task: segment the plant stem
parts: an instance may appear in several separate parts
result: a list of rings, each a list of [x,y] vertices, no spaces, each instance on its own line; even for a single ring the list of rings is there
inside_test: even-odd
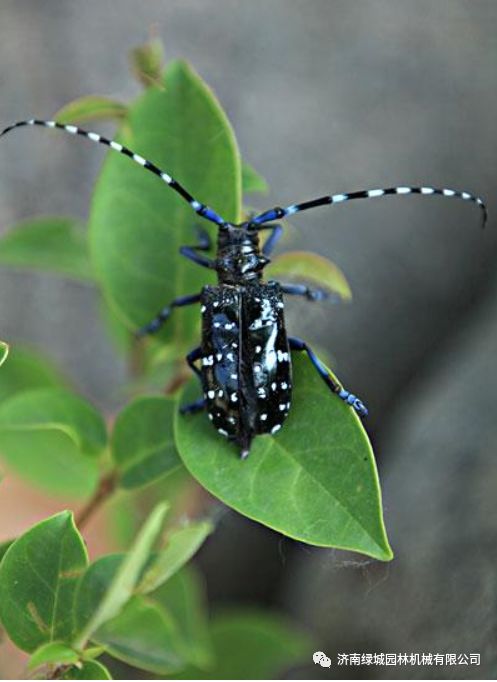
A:
[[[115,490],[117,481],[117,472],[111,471],[110,473],[102,477],[94,494],[83,508],[79,512],[76,516],[76,525],[81,530],[88,522]]]

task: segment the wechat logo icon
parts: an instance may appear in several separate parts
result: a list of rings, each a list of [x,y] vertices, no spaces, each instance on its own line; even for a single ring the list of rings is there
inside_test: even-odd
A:
[[[313,654],[313,660],[315,664],[319,664],[322,667],[328,668],[331,667],[331,660],[324,652],[318,651]]]

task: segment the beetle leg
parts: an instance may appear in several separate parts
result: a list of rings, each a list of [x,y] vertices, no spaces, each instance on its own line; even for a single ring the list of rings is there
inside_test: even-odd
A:
[[[180,407],[180,414],[190,414],[195,413],[201,411],[205,408],[205,399],[201,398],[196,401],[190,404],[186,405]]]
[[[137,330],[136,337],[140,338],[147,334],[152,334],[157,332],[170,316],[173,308],[185,306],[199,302],[201,294],[197,294],[180,297],[174,300],[160,311],[156,317],[147,324]]]
[[[200,360],[202,356],[201,353],[201,347],[197,347],[189,353],[186,357],[187,362],[190,367],[200,379],[201,376],[201,372],[195,364],[196,361]]]
[[[368,410],[361,400],[342,387],[332,378],[325,365],[319,359],[308,345],[307,343],[300,339],[295,337],[291,337],[288,339],[291,350],[305,351],[314,366],[322,378],[331,390],[340,398],[354,409],[360,417],[364,417],[368,415]]]
[[[187,258],[200,266],[212,269],[216,266],[213,260],[205,257],[197,253],[195,249],[199,247],[182,246],[180,249],[180,253]]]
[[[268,256],[270,255],[280,239],[282,235],[283,231],[283,227],[277,223],[276,225],[272,225],[262,228],[271,230],[271,234],[263,245],[262,250],[263,255]]]
[[[324,290],[309,287],[302,284],[289,284],[281,283],[281,288],[284,294],[306,297],[310,301],[321,301],[330,297],[330,293]]]
[[[211,247],[211,239],[208,233],[202,229],[198,229],[198,233],[199,241],[197,245],[191,246],[183,246],[179,249],[181,254],[195,263],[203,267],[211,268],[211,269],[215,267],[215,262],[212,260],[198,253],[198,251],[208,251]]]

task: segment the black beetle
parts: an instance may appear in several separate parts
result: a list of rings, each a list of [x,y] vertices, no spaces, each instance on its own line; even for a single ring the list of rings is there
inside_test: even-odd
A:
[[[400,186],[324,196],[284,208],[276,207],[237,225],[229,223],[207,206],[199,202],[172,177],[149,161],[119,143],[72,125],[64,125],[57,122],[32,119],[18,122],[4,129],[0,137],[15,128],[26,126],[40,126],[59,129],[105,145],[126,156],[153,173],[185,199],[197,214],[218,226],[217,256],[214,261],[200,252],[210,250],[210,241],[206,233],[202,232],[197,246],[181,248],[181,253],[199,265],[217,270],[218,286],[205,286],[201,293],[181,297],[171,302],[152,321],[137,332],[138,336],[156,332],[169,317],[173,308],[200,303],[202,316],[202,344],[187,356],[187,362],[203,383],[203,397],[191,405],[182,408],[183,414],[205,409],[218,432],[238,445],[242,459],[248,456],[252,440],[256,434],[275,433],[280,429],[290,409],[292,384],[291,350],[306,352],[314,366],[329,388],[361,416],[367,416],[367,410],[362,401],[339,385],[306,343],[298,338],[287,337],[284,319],[283,294],[303,296],[312,301],[321,300],[327,296],[326,292],[305,286],[262,281],[263,269],[269,262],[269,256],[282,233],[282,227],[274,221],[311,208],[356,199],[408,194],[439,195],[458,198],[477,203],[483,211],[483,224],[486,220],[486,209],[482,199],[470,193],[446,188]],[[270,230],[270,235],[262,247],[258,244],[261,230]]]

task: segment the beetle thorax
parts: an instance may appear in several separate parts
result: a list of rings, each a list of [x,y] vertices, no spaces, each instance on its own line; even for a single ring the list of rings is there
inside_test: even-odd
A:
[[[260,252],[258,231],[228,225],[227,229],[219,231],[217,250],[216,269],[220,283],[233,284],[245,283],[252,280],[259,281],[262,275],[263,268],[271,261]]]

